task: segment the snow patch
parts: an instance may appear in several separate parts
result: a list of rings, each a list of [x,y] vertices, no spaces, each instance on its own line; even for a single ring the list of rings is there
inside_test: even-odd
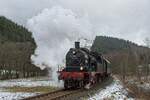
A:
[[[38,93],[25,93],[21,92],[17,93],[3,92],[0,92],[0,100],[17,100],[25,98],[31,96],[38,95]]]
[[[135,100],[132,98],[128,97],[128,91],[127,93],[126,88],[125,90],[119,80],[115,80],[115,81],[104,89],[98,90],[100,91],[93,96],[88,99],[89,100],[102,100],[106,99],[107,100],[107,99],[116,100],[124,100],[126,99],[131,100]]]
[[[33,79],[29,78],[31,79],[18,79],[10,80],[0,81],[0,88],[3,87],[12,87],[16,86],[25,87],[29,87],[44,86],[50,86],[59,87],[63,87],[61,80],[60,82],[53,81],[55,80],[51,80],[47,78],[40,79],[42,78],[37,79]]]
[[[57,83],[56,85],[56,81],[52,80],[47,77],[43,77],[39,78],[34,78],[22,79],[18,79],[4,80],[2,81],[1,79],[0,84],[0,100],[17,100],[25,98],[36,95],[40,94],[42,94],[37,92],[35,93],[19,92],[9,92],[7,91],[6,93],[5,87],[16,87],[14,86],[23,87],[29,87],[44,86],[49,86],[58,87],[62,87],[61,82],[57,82]]]

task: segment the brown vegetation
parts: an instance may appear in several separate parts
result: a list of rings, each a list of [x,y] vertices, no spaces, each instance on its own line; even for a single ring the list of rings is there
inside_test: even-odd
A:
[[[38,92],[45,93],[53,91],[58,90],[58,88],[47,86],[39,86],[35,87],[9,87],[5,88],[5,91],[14,92],[29,92],[33,93],[34,92]]]

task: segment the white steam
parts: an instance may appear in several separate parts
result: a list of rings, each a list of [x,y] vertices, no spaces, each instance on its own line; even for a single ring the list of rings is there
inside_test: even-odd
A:
[[[37,44],[37,48],[34,55],[31,57],[35,64],[41,68],[43,68],[42,69],[46,67],[45,65],[47,65],[52,69],[53,75],[53,79],[57,79],[56,70],[57,72],[58,65],[63,65],[63,61],[65,58],[66,52],[70,49],[68,48],[73,47],[75,41],[81,38],[91,39],[95,38],[94,37],[92,30],[92,26],[88,20],[88,16],[86,15],[81,17],[77,15],[71,10],[62,8],[63,7],[57,6],[55,7],[50,8],[52,9],[45,9],[40,13],[29,20],[28,21],[27,26],[29,30],[33,32],[33,37],[34,37]]]

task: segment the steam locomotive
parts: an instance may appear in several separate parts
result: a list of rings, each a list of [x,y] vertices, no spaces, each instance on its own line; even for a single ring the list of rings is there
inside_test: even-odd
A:
[[[102,81],[105,77],[108,77],[111,73],[111,71],[110,62],[101,55],[100,53],[88,50],[87,48],[81,48],[80,46],[80,42],[75,42],[75,48],[70,48],[70,49],[66,55],[66,66],[63,70],[59,71],[58,70],[59,74],[58,79],[64,81],[64,87],[65,89],[74,88],[82,88],[84,87],[89,88],[93,86],[95,84]]]

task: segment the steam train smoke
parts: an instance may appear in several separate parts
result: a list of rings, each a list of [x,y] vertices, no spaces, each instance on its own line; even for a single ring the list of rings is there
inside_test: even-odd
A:
[[[33,37],[34,37],[37,44],[37,49],[36,47],[35,55],[31,55],[33,56],[31,57],[34,63],[42,69],[43,69],[47,66],[44,65],[47,65],[52,71],[52,78],[56,80],[57,80],[57,76],[56,72],[57,72],[58,65],[64,65],[64,60],[66,53],[69,49],[69,48],[74,46],[74,41],[75,41],[82,37],[82,38],[86,38],[90,40],[94,38],[94,36],[92,30],[92,26],[89,21],[88,18],[88,16],[79,16],[71,10],[69,9],[65,9],[59,6],[55,6],[57,7],[53,7],[50,9],[45,9],[40,13],[29,20],[28,21],[27,26],[29,30],[33,32]]]

